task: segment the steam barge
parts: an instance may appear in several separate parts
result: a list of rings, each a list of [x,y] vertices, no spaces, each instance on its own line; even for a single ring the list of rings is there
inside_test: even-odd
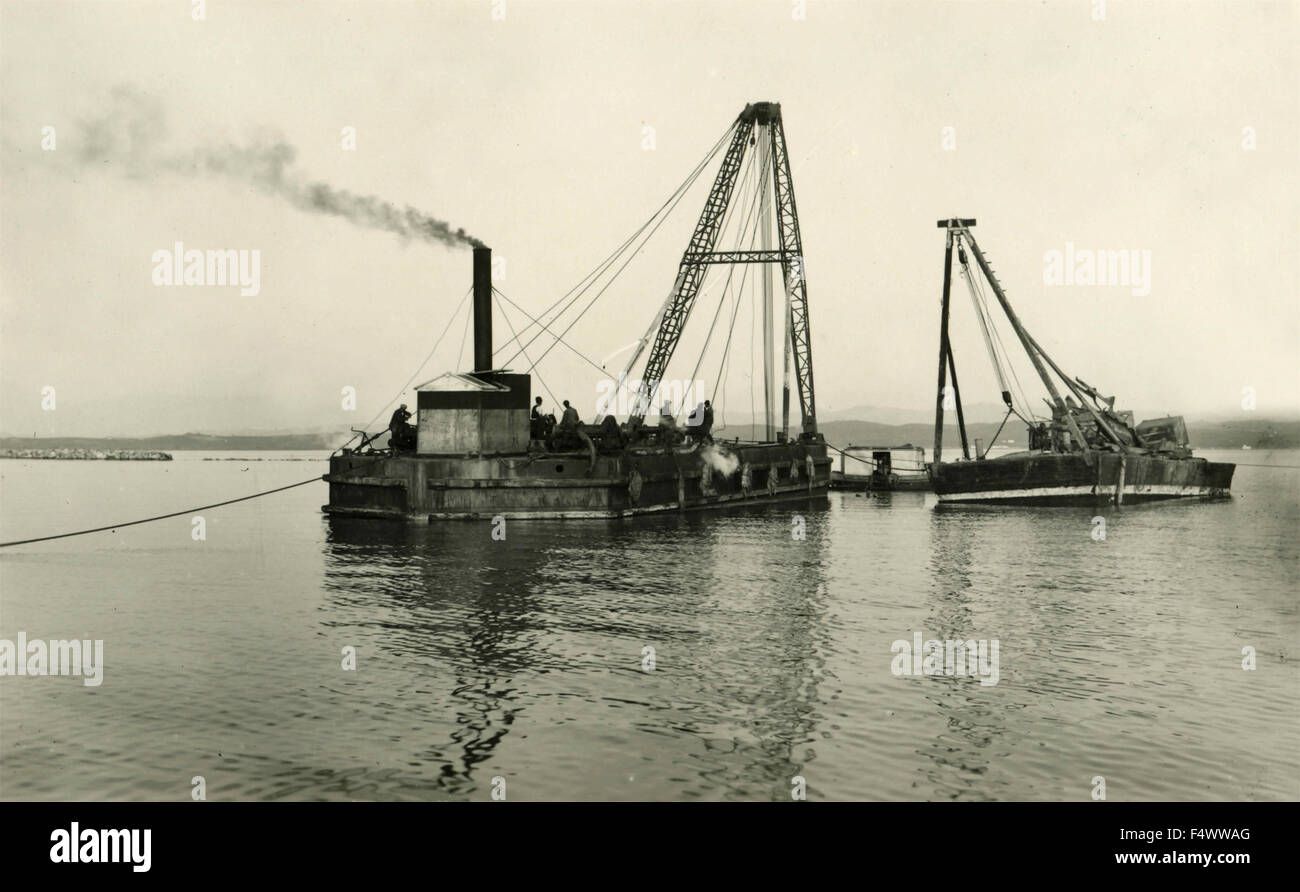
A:
[[[540,437],[530,417],[532,377],[493,366],[491,250],[482,246],[473,251],[474,370],[447,373],[418,386],[413,444],[395,434],[388,449],[373,448],[367,435],[359,449],[344,450],[330,459],[328,504],[321,509],[331,515],[439,520],[461,518],[617,518],[647,513],[826,498],[832,461],[816,426],[807,295],[792,184],[779,104],[749,104],[731,125],[729,145],[671,291],[628,366],[629,371],[655,333],[632,415],[623,423],[608,415],[601,424],[572,426],[553,437]],[[772,351],[765,358],[768,440],[760,442],[715,442],[706,434],[684,438],[672,425],[646,426],[643,421],[711,264],[757,263],[779,265],[783,273],[787,358],[793,365],[802,419],[802,431],[794,438],[775,427]],[[744,158],[751,146],[773,192],[760,197],[779,235],[779,247],[757,251],[714,251]],[[767,343],[771,345],[771,274],[767,278]],[[784,397],[788,432],[789,377]]]

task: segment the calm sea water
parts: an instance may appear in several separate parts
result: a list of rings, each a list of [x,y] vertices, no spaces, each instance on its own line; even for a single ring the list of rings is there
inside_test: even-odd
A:
[[[320,799],[488,800],[499,776],[510,800],[789,800],[794,776],[805,777],[809,800],[1088,799],[1099,775],[1111,800],[1300,799],[1300,470],[1239,467],[1230,503],[1172,503],[1105,510],[1106,540],[1094,540],[1093,510],[938,507],[930,494],[831,495],[828,504],[602,522],[515,522],[494,542],[489,523],[416,524],[327,520],[323,483],[204,513],[207,540],[194,541],[190,517],[0,551],[0,637],[103,639],[104,683],[88,688],[75,678],[0,677],[0,799],[188,799],[193,776],[204,776],[209,800]],[[0,461],[0,539],[25,538],[186,508],[308,478],[324,470],[317,461],[203,461],[204,453],[177,453],[175,462]],[[969,677],[895,677],[891,643],[923,637],[999,640],[999,682],[988,687]],[[1300,453],[1232,452],[1219,459],[1300,466]],[[793,514],[805,517],[806,539],[792,538]],[[342,669],[343,648],[356,648],[356,671]],[[1255,648],[1256,670],[1242,670],[1243,647]]]

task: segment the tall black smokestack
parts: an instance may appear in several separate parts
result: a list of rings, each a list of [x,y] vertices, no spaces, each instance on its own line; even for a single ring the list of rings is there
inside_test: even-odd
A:
[[[474,371],[483,372],[492,370],[492,306],[491,248],[486,247],[474,247],[473,252],[474,347]]]

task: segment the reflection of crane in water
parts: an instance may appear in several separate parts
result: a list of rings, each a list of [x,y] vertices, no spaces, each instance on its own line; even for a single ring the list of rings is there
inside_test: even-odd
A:
[[[529,548],[502,549],[486,536],[464,534],[464,528],[422,527],[333,518],[329,526],[325,589],[366,617],[383,617],[369,622],[383,634],[382,649],[409,657],[413,668],[433,662],[440,677],[452,676],[456,683],[448,695],[456,703],[455,728],[449,735],[450,744],[431,744],[412,755],[418,763],[441,765],[435,785],[440,793],[486,799],[491,779],[475,776],[476,768],[491,758],[524,707],[513,704],[519,694],[513,680],[546,660],[546,651],[528,617],[535,613],[530,598]],[[355,628],[356,622],[331,623]]]
[[[712,689],[700,694],[704,703],[727,705],[724,715],[686,716],[679,727],[705,739],[712,763],[701,773],[704,783],[723,786],[735,798],[752,799],[762,790],[777,800],[790,800],[792,778],[806,774],[823,717],[818,710],[818,686],[823,681],[826,641],[826,514],[812,505],[793,509],[806,519],[806,540],[787,538],[777,545],[769,537],[718,536],[705,518],[691,518],[693,529],[709,537],[712,548],[695,550],[691,566],[684,567],[702,598],[699,613],[715,617],[739,610],[748,616],[719,630],[705,629],[692,642],[700,684]],[[765,525],[773,523],[772,511],[757,508],[753,516]],[[720,669],[725,666],[745,667],[740,675],[728,676]],[[736,566],[745,566],[750,585],[736,578]],[[754,672],[756,662],[767,671]]]

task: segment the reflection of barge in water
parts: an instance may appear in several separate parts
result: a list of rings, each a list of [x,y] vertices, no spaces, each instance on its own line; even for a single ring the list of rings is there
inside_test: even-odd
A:
[[[1064,373],[1024,328],[971,233],[975,220],[954,219],[938,221],[947,234],[941,313],[939,369],[932,482],[940,501],[1054,505],[1136,502],[1184,497],[1228,497],[1235,466],[1193,457],[1182,417],[1154,419],[1135,424],[1132,412],[1114,410],[1115,397],[1104,398],[1095,388]],[[971,460],[948,331],[950,289],[954,246],[967,284],[1008,411],[1003,423],[1014,413],[1029,425],[1030,450],[991,458],[981,455],[979,440]],[[967,259],[966,245],[1051,397],[1052,420],[1038,422],[1015,409],[1004,366],[1007,355],[992,324],[987,299]],[[950,399],[956,411],[964,461],[941,462],[944,409]],[[1070,393],[1063,397],[1048,372],[1049,367]]]
[[[643,513],[825,497],[832,463],[816,426],[808,308],[792,182],[779,104],[759,103],[748,105],[731,127],[728,148],[667,300],[628,365],[629,371],[655,333],[640,387],[628,421],[578,426],[551,440],[530,429],[531,376],[493,369],[491,253],[486,247],[474,249],[474,372],[443,375],[418,387],[414,448],[382,450],[346,450],[330,459],[330,501],[322,510],[336,515],[433,519],[487,517],[534,518],[619,517]],[[710,264],[780,264],[783,275],[787,357],[793,368],[803,427],[796,440],[775,429],[772,350],[765,351],[769,438],[767,442],[713,442],[707,437],[690,437],[686,446],[672,426],[644,426],[643,417],[664,374]],[[714,250],[747,152],[752,145],[761,220],[774,222],[780,247],[755,251]],[[764,313],[766,343],[771,345],[772,313]],[[771,309],[771,274],[764,297]],[[787,377],[785,407],[788,430],[789,385]]]

